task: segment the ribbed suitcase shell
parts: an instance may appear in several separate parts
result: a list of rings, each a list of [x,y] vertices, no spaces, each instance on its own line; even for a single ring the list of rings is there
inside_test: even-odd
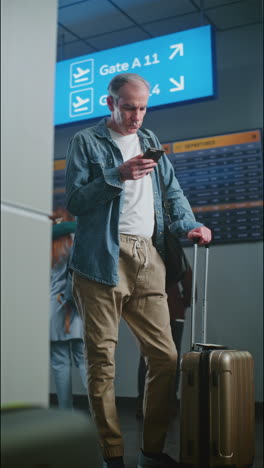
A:
[[[184,355],[181,363],[182,379],[181,404],[181,416],[180,461],[187,466],[203,468],[224,467],[230,467],[243,468],[252,465],[255,451],[255,421],[254,398],[253,369],[253,359],[250,353],[245,351],[225,350],[214,350],[209,353],[208,381],[200,382],[200,360],[202,352],[196,351],[189,352]],[[204,434],[200,432],[204,429],[203,413],[201,409],[201,394],[204,390],[208,392],[208,427]],[[206,442],[208,450],[205,463],[204,456],[201,452],[204,442],[203,437],[209,437]]]

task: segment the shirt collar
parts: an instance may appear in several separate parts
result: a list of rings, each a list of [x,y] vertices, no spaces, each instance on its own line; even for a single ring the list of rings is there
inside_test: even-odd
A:
[[[99,137],[106,138],[110,139],[111,137],[110,133],[108,129],[107,124],[108,117],[105,117],[99,121],[95,127],[95,134]],[[151,136],[139,129],[137,132],[138,136],[141,140],[144,139],[148,140],[150,137]]]

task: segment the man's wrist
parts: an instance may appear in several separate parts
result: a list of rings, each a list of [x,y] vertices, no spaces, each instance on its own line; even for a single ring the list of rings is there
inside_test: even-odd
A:
[[[119,174],[119,178],[122,183],[125,182],[125,178],[124,177],[121,169],[119,167],[119,172],[118,170]]]

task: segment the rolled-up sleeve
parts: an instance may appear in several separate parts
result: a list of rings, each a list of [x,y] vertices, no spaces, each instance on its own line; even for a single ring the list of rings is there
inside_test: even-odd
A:
[[[188,200],[185,196],[176,177],[175,176],[174,169],[167,157],[164,157],[162,161],[163,165],[162,169],[169,207],[169,211],[171,219],[170,230],[171,232],[175,232],[178,235],[188,232],[193,229],[204,225],[198,222],[197,222],[194,215],[191,207]]]

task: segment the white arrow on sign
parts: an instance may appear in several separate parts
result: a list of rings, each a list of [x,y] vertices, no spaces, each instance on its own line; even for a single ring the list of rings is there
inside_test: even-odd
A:
[[[179,82],[172,78],[169,79],[171,82],[172,83],[176,86],[175,88],[171,88],[170,91],[171,92],[179,91],[184,90],[184,77],[182,74],[180,77],[180,82]]]
[[[178,52],[180,56],[183,56],[184,54],[183,47],[183,43],[178,43],[180,44],[171,45],[170,47],[171,49],[175,49],[169,57],[169,58],[171,61]]]

